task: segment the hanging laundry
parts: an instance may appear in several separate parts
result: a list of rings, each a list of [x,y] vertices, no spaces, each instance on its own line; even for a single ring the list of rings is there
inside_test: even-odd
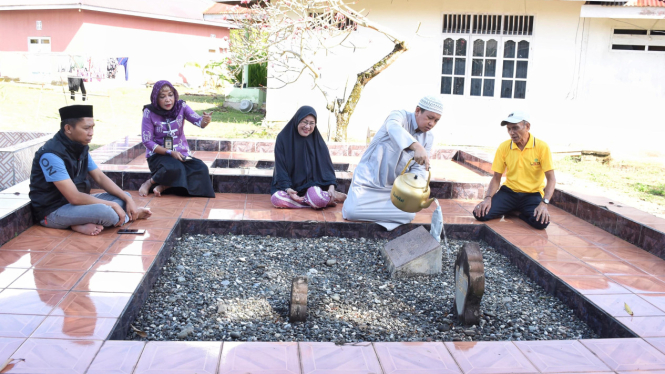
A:
[[[117,71],[118,64],[116,58],[108,58],[107,63],[107,78],[115,79]]]
[[[117,58],[118,64],[123,66],[125,70],[125,79],[127,82],[128,78],[128,57],[120,57],[122,58]]]

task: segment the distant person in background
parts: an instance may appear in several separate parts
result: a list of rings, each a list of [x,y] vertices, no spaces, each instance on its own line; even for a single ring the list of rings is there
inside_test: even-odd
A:
[[[205,128],[211,121],[211,114],[203,112],[201,117],[180,99],[177,90],[167,81],[161,80],[154,85],[150,99],[151,103],[144,106],[142,125],[142,139],[146,149],[146,155],[152,176],[139,188],[139,196],[147,196],[154,184],[154,190],[155,196],[160,196],[165,190],[170,189],[177,194],[200,197],[215,197],[211,179],[208,168],[205,163],[198,159],[190,156],[187,140],[184,134],[184,119],[198,127]]]
[[[317,113],[311,106],[302,106],[277,136],[274,152],[275,156],[275,162],[271,192],[271,203],[278,208],[313,208],[318,209],[336,205],[346,199],[346,195],[335,190],[337,185],[335,172],[328,148],[317,127]]]
[[[526,113],[517,111],[510,114],[500,125],[507,127],[510,139],[502,143],[497,150],[492,167],[494,174],[489,186],[487,194],[481,203],[476,206],[473,212],[475,218],[480,221],[486,221],[499,218],[515,210],[520,212],[519,218],[537,229],[544,229],[549,225],[550,217],[548,210],[549,203],[555,189],[556,182],[550,149],[546,143],[530,134],[530,123]],[[506,182],[499,188],[504,170],[506,174]]]
[[[106,227],[121,226],[130,221],[148,218],[153,214],[146,208],[138,208],[130,195],[124,192],[99,169],[88,152],[88,144],[92,141],[94,122],[92,105],[75,105],[60,108],[61,123],[59,132],[35,153],[30,178],[30,196],[33,216],[42,226],[58,229],[70,229],[86,235],[97,235]],[[90,195],[91,186],[88,177],[92,178],[106,193]]]

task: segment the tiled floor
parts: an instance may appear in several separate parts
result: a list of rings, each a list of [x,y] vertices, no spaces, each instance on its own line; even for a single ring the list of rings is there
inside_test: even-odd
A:
[[[636,332],[642,338],[571,341],[508,342],[367,343],[339,346],[329,343],[152,342],[106,341],[108,335],[149,268],[178,218],[341,222],[341,206],[324,210],[278,210],[271,207],[268,195],[218,194],[216,199],[168,197],[140,199],[133,193],[140,205],[151,207],[155,216],[149,220],[132,223],[130,227],[147,229],[144,236],[119,236],[116,229],[105,230],[102,235],[93,238],[66,231],[32,227],[0,248],[0,364],[13,357],[2,373],[96,373],[443,373],[529,373],[665,371],[665,261],[658,258],[554,207],[550,207],[553,223],[544,231],[536,231],[512,216],[486,224],[588,298],[592,302]],[[465,200],[441,200],[444,220],[449,223],[476,223],[470,212],[477,202]],[[432,207],[416,215],[416,222],[429,223]],[[629,305],[635,315],[628,315],[624,305]]]

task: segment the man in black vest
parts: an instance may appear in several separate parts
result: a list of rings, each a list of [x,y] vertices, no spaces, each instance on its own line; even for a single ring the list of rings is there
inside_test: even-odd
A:
[[[98,168],[88,153],[88,145],[92,140],[94,124],[92,105],[75,105],[64,107],[59,110],[61,118],[61,130],[35,153],[30,179],[30,197],[34,219],[42,225],[50,228],[63,229],[70,228],[85,235],[98,235],[105,227],[120,226],[129,221],[148,218],[152,214],[148,208],[138,208],[129,194],[124,192]],[[90,195],[90,186],[88,175],[107,193]]]

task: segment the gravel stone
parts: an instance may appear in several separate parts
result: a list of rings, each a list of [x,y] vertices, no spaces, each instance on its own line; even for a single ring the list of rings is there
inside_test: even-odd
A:
[[[138,329],[146,332],[148,337],[142,338],[131,330],[125,339],[142,340],[220,341],[238,339],[245,341],[309,341],[348,342],[383,341],[442,341],[543,340],[599,338],[569,308],[525,276],[502,255],[496,252],[484,242],[480,242],[485,268],[485,292],[481,305],[483,316],[478,326],[462,326],[452,313],[454,301],[454,260],[464,241],[449,241],[450,251],[443,249],[443,274],[391,279],[380,255],[385,240],[350,239],[329,237],[300,239],[273,238],[268,236],[188,235],[177,241],[171,256],[133,324]],[[288,323],[288,304],[292,277],[308,275],[308,317],[305,323]]]
[[[337,262],[338,261],[334,259],[330,259],[326,261],[326,265],[329,266],[334,266]]]

